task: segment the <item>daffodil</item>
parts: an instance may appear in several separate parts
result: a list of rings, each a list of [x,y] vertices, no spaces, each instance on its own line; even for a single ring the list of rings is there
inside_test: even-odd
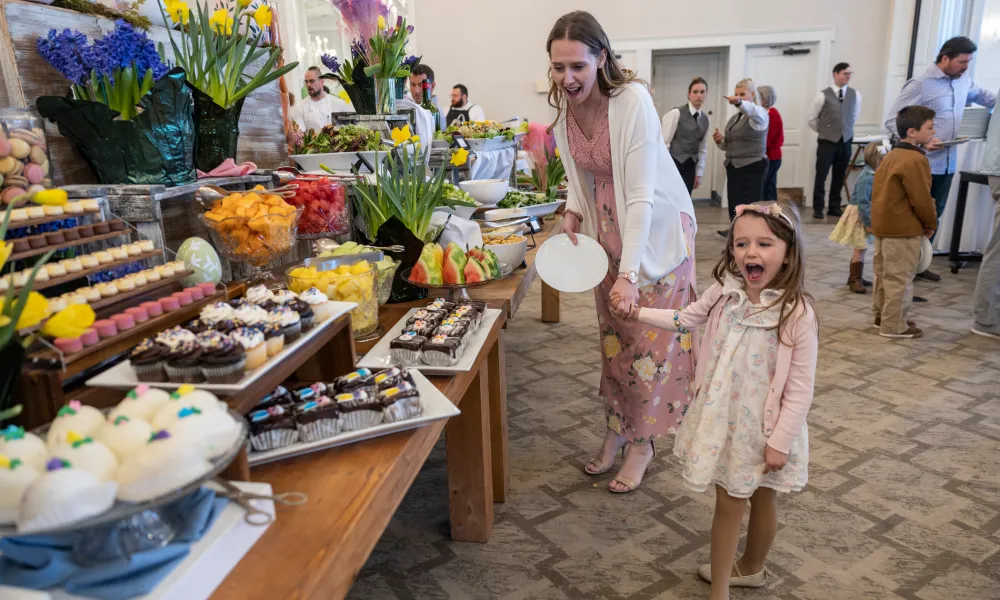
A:
[[[384,32],[387,28],[387,24],[383,16],[379,14],[377,21],[377,25],[379,30]]]
[[[351,104],[351,100],[349,94],[344,90],[342,90],[336,95],[345,102],[350,105]]]
[[[233,21],[229,14],[228,10],[224,8],[220,8],[213,13],[209,20],[210,27],[217,33],[227,35],[231,35],[233,31]]]
[[[166,8],[168,14],[173,22],[182,24],[183,25],[188,25],[190,18],[190,11],[186,2],[182,1],[176,1],[168,4]]]
[[[558,146],[556,149],[555,147],[554,153],[556,158],[560,158],[560,152]]]
[[[0,315],[0,329],[4,328],[5,327],[10,324],[11,320],[9,316],[5,315]]]
[[[450,164],[457,167],[466,164],[469,154],[467,150],[463,148],[460,148],[451,154]]]
[[[53,338],[66,337],[72,338],[81,336],[84,331],[94,323],[96,316],[92,308],[87,304],[70,305],[48,319],[43,326],[42,334]]]
[[[31,197],[32,202],[42,205],[55,205],[62,206],[68,204],[68,196],[65,190],[59,189],[53,189],[49,190],[43,190],[36,193]]]
[[[393,128],[391,132],[391,137],[395,146],[397,146],[410,140],[412,136],[412,133],[408,123],[401,129],[397,128]]]
[[[239,0],[239,3],[240,7],[245,8],[250,5],[253,1],[254,0]]]
[[[0,269],[1,271],[10,255],[12,254],[13,250],[13,242],[10,241],[6,242],[0,242]]]
[[[269,6],[264,5],[260,5],[254,13],[254,19],[258,26],[261,28],[269,27],[272,22],[272,12]]]
[[[29,294],[16,326],[18,330],[35,326],[49,315],[48,300],[38,292],[32,291]]]

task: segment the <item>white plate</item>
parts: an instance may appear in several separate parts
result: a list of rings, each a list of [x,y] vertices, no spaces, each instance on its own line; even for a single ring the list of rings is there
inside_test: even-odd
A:
[[[927,270],[931,265],[933,258],[933,246],[928,237],[921,237],[921,250],[917,269],[917,273],[921,273]]]
[[[566,201],[564,200],[558,200],[558,201],[531,206],[522,207],[522,209],[527,211],[528,216],[538,218],[555,213]]]
[[[501,310],[487,308],[482,322],[479,328],[468,341],[464,352],[458,363],[449,367],[434,366],[421,363],[414,365],[404,365],[409,368],[430,375],[452,375],[472,370],[476,358],[480,352],[488,336],[494,322],[501,314]],[[420,309],[414,308],[409,311],[394,325],[388,329],[386,333],[370,351],[358,361],[358,368],[385,369],[395,364],[390,357],[389,343],[404,332],[407,320]]]
[[[484,214],[485,220],[490,221],[499,221],[527,216],[528,216],[528,211],[523,208],[514,208],[510,209],[494,209],[485,211]]]
[[[286,344],[282,351],[267,360],[264,364],[246,375],[238,383],[226,384],[202,383],[195,384],[197,388],[223,395],[232,395],[240,392],[257,380],[271,367],[277,364],[300,346],[317,335],[326,328],[331,326],[336,319],[354,309],[358,304],[351,302],[334,302],[336,309],[332,317],[322,323],[315,325],[291,344]],[[172,382],[139,382],[129,361],[126,360],[86,381],[87,386],[120,389],[131,389],[141,384],[154,388],[173,390],[185,384]]]
[[[312,442],[300,442],[281,448],[264,452],[250,452],[248,456],[249,465],[254,466],[335,447],[363,441],[401,431],[425,426],[435,421],[450,418],[460,414],[458,408],[424,376],[418,371],[410,369],[418,390],[423,411],[421,416],[403,421],[383,424],[358,431],[344,432],[332,437]]]
[[[608,274],[608,257],[602,246],[595,239],[577,233],[578,244],[574,246],[566,234],[559,234],[547,240],[537,251],[534,263],[540,278],[551,287],[562,292],[577,293],[588,291],[600,284]]]

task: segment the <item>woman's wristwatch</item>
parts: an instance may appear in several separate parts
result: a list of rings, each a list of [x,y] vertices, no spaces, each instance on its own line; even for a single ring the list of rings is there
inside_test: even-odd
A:
[[[632,272],[623,273],[619,273],[619,279],[624,279],[634,285],[638,284],[638,276],[636,272],[632,271]]]

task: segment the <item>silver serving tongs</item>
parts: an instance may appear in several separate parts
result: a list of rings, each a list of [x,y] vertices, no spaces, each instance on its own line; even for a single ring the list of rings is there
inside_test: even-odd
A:
[[[216,494],[235,502],[245,509],[246,513],[244,519],[247,524],[255,526],[262,526],[270,524],[274,519],[272,515],[253,506],[249,500],[267,500],[287,506],[299,506],[305,504],[308,500],[308,496],[301,492],[287,492],[275,495],[266,495],[250,493],[243,490],[221,477],[214,477],[212,481],[224,489]]]

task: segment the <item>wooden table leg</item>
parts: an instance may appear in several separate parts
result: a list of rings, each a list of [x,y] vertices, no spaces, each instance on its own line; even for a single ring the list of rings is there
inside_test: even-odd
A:
[[[549,286],[543,281],[542,284],[542,322],[547,323],[558,323],[560,320],[560,292]]]
[[[490,444],[489,403],[489,387],[487,367],[483,365],[460,403],[461,415],[449,420],[446,429],[446,449],[450,506],[451,538],[456,541],[486,542],[492,532],[494,515],[493,506],[493,487]]]
[[[489,385],[489,411],[493,485],[493,502],[504,502],[509,488],[510,475],[509,471],[507,391],[506,383],[505,346],[504,330],[501,330],[496,343],[490,351],[487,362]]]

